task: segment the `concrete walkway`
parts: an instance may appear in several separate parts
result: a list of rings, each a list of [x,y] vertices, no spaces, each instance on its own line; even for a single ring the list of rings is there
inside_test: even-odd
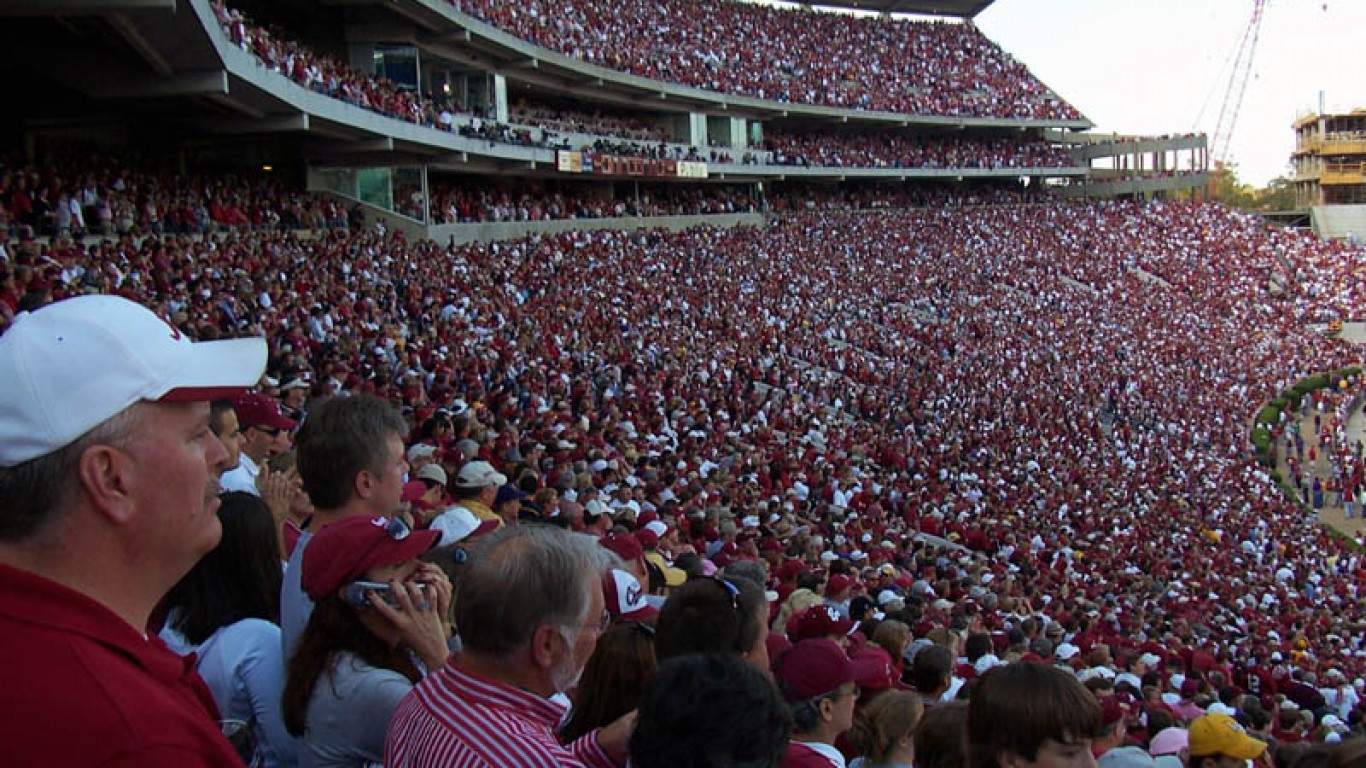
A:
[[[1357,516],[1350,520],[1346,519],[1340,505],[1329,506],[1326,502],[1324,508],[1319,511],[1320,520],[1337,529],[1355,537],[1366,531],[1366,523],[1358,510]],[[1360,407],[1347,418],[1346,431],[1350,443],[1360,440],[1366,443],[1366,416]],[[1313,474],[1326,483],[1331,476],[1331,469],[1320,451],[1312,469]],[[1313,428],[1313,420],[1312,415],[1301,424],[1302,434],[1308,435]],[[1319,442],[1315,438],[1312,443],[1317,446]],[[1306,440],[1306,449],[1311,443]]]

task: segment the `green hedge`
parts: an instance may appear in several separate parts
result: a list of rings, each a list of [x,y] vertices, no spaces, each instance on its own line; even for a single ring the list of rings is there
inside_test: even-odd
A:
[[[1280,423],[1281,415],[1287,408],[1294,412],[1299,409],[1305,396],[1315,391],[1326,388],[1336,388],[1342,380],[1361,375],[1362,369],[1356,365],[1331,371],[1315,374],[1302,379],[1270,401],[1256,415],[1250,437],[1254,455],[1257,461],[1267,467],[1273,466],[1271,451],[1271,433]]]
[[[1348,549],[1358,552],[1366,552],[1366,547],[1364,547],[1349,535],[1329,525],[1323,525],[1324,528],[1331,537],[1339,539]]]

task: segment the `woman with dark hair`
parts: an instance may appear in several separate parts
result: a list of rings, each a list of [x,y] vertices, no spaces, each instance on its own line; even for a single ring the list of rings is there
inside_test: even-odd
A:
[[[672,590],[660,611],[657,622],[656,655],[661,662],[672,657],[694,653],[732,653],[741,656],[761,670],[768,671],[770,664],[767,648],[767,630],[768,607],[763,588],[747,578],[727,579],[713,577],[705,577],[691,580]]]
[[[630,764],[636,768],[773,768],[782,762],[791,729],[788,711],[771,680],[763,672],[733,654],[684,655],[664,662],[654,683],[642,700],[636,726],[630,738]]]
[[[302,559],[302,588],[316,604],[289,667],[283,698],[284,722],[290,733],[302,737],[301,758],[303,766],[357,768],[382,761],[386,732],[398,703],[426,673],[442,667],[446,662],[451,584],[437,566],[416,560],[437,542],[439,531],[411,531],[401,520],[352,516],[326,525],[311,539]]]
[[[562,742],[567,743],[612,723],[638,706],[644,692],[652,682],[658,670],[654,649],[654,628],[647,624],[632,621],[616,623],[598,638],[596,647],[585,666],[573,699],[572,710],[559,735]]]
[[[211,690],[223,719],[250,722],[263,767],[297,765],[297,742],[285,729],[280,708],[284,677],[279,625],[279,602],[282,574],[279,559],[278,533],[271,513],[259,496],[241,492],[223,493],[218,513],[223,532],[219,545],[198,562],[168,595],[169,616],[161,635],[169,646],[181,653],[196,652],[198,672]]]

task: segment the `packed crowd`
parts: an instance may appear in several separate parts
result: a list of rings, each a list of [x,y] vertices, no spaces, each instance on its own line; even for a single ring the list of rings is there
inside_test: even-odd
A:
[[[561,133],[572,133],[611,137],[634,141],[658,143],[666,141],[670,138],[661,127],[647,119],[632,115],[611,114],[596,110],[592,111],[562,107],[554,108],[520,104],[509,109],[509,118],[512,122],[537,126]]]
[[[1053,199],[1038,185],[1024,186],[986,182],[923,183],[919,184],[882,183],[870,180],[864,183],[852,182],[833,187],[827,184],[794,181],[772,188],[764,198],[770,210],[781,213],[836,211],[870,211],[915,208],[952,208],[1043,203],[1052,203]]]
[[[816,473],[826,484],[879,484],[889,513],[945,535],[982,527],[992,550],[1026,543],[1023,529],[1002,528],[1022,504],[1074,530],[1072,537],[1051,530],[1033,550],[1064,573],[1100,557],[1157,558],[1143,549],[1151,518],[1242,537],[1310,536],[1246,473],[1244,416],[1297,375],[1343,363],[1343,352],[1297,330],[1300,319],[1322,305],[1352,300],[1351,274],[1309,268],[1313,262],[1351,263],[1343,247],[1270,231],[1214,207],[1111,205],[971,209],[881,216],[828,214],[782,218],[766,229],[665,234],[580,234],[458,249],[332,234],[307,243],[269,234],[211,244],[179,240],[112,243],[49,253],[52,264],[24,272],[58,296],[82,286],[137,293],[197,335],[232,318],[241,327],[259,329],[322,382],[402,398],[415,415],[455,397],[487,403],[513,396],[594,419],[587,402],[566,399],[575,386],[590,385],[597,410],[631,386],[635,401],[659,401],[666,414],[636,412],[640,403],[619,401],[575,442],[611,431],[611,453],[643,450],[617,432],[627,419],[649,435],[668,426],[688,449],[685,464],[739,460],[757,467],[825,457]],[[1265,271],[1282,258],[1303,266],[1297,295],[1274,305],[1263,297]],[[1103,526],[1083,511],[1101,500],[1127,511],[1104,527],[1126,524],[1102,542],[1086,538]],[[1175,580],[1200,548],[1194,540],[1177,561],[1156,560],[1147,576]],[[1094,410],[1102,404],[1117,415],[1114,438],[1093,434]],[[519,434],[539,435],[552,420],[547,411],[523,420]],[[599,275],[589,292],[556,279],[566,273]],[[1241,329],[1246,312],[1269,330],[1248,344]],[[1091,594],[1135,578],[1094,574]],[[207,259],[229,266],[210,277],[183,267]],[[1208,602],[1190,582],[1173,590],[1192,604]],[[1273,599],[1295,605],[1296,596],[1254,579]],[[1166,467],[1167,457],[1197,451],[1186,467]],[[1174,286],[1163,291],[1135,274],[1139,269]],[[375,283],[367,295],[349,295],[357,279]],[[1307,540],[1289,551],[1297,558],[1313,557]],[[722,497],[741,494],[734,470]],[[115,264],[89,282],[90,264]],[[754,478],[767,497],[776,479]],[[1130,520],[1143,506],[1166,511]],[[1075,487],[1085,476],[1091,501]],[[1066,387],[1063,399],[1042,380]],[[651,367],[627,364],[645,354]],[[1179,488],[1185,503],[1163,496]],[[1173,310],[1177,290],[1190,295]]]
[[[386,116],[495,143],[552,148],[577,148],[565,143],[559,133],[578,132],[630,141],[659,141],[662,132],[640,120],[594,112],[542,108],[520,105],[511,113],[512,124],[501,123],[477,110],[468,110],[452,97],[418,94],[387,79],[356,70],[335,57],[318,53],[254,21],[243,13],[215,0],[213,6],[220,26],[231,42],[256,58],[266,68],[288,78],[304,88]]]
[[[354,70],[333,57],[316,54],[295,41],[285,39],[218,1],[214,5],[221,26],[232,42],[256,57],[264,66],[309,89],[383,115],[480,140],[509,145],[587,151],[626,156],[709,161],[715,163],[735,162],[735,152],[721,146],[706,150],[669,142],[666,133],[657,125],[643,119],[589,111],[521,105],[511,111],[508,124],[465,110],[449,98],[418,95],[385,79]],[[739,152],[742,163],[812,166],[863,167],[956,167],[966,168],[1063,167],[1071,164],[1064,151],[1046,144],[1007,140],[985,141],[917,141],[886,135],[851,137],[828,133],[777,134],[768,138],[764,151]],[[597,137],[590,144],[571,140],[564,134],[579,134]]]
[[[912,114],[1041,119],[1080,119],[1080,113],[1053,94],[1021,64],[970,24],[873,18],[810,10],[795,10],[738,2],[659,1],[646,3],[639,0],[610,6],[587,0],[564,3],[533,2],[510,5],[482,0],[451,0],[456,8],[532,43],[593,64],[657,80],[719,92],[793,103]],[[639,19],[654,20],[646,30]]]
[[[461,111],[461,105],[450,99],[438,100],[401,87],[388,79],[356,70],[337,57],[318,53],[298,42],[255,22],[241,11],[228,7],[220,0],[212,0],[212,6],[219,25],[232,43],[256,58],[261,65],[312,91],[382,115],[434,128],[439,125],[450,131],[453,115]]]
[[[1045,142],[1010,139],[966,141],[961,139],[919,139],[888,133],[850,135],[812,131],[800,133],[769,133],[764,142],[770,164],[809,167],[816,166],[896,168],[1061,168],[1075,165],[1065,149]]]
[[[1359,589],[1366,560],[1288,502],[1248,449],[1248,415],[1299,377],[1356,362],[1344,345],[1306,330],[1307,321],[1358,300],[1352,247],[1275,229],[1212,204],[1046,203],[780,215],[760,229],[572,233],[456,248],[340,229],[305,240],[275,231],[17,247],[6,264],[0,303],[11,309],[93,291],[135,297],[189,338],[265,337],[269,349],[261,392],[241,395],[209,426],[242,453],[221,484],[262,500],[224,499],[222,530],[235,536],[230,510],[250,504],[272,537],[252,544],[281,603],[255,617],[244,643],[279,650],[255,732],[273,764],[353,764],[432,765],[482,739],[505,749],[565,751],[590,764],[666,765],[662,719],[690,714],[681,681],[743,689],[787,753],[844,754],[887,765],[877,715],[899,688],[931,717],[958,697],[985,708],[998,681],[1034,674],[1029,689],[1089,703],[1068,738],[1097,748],[1196,749],[1225,715],[1277,743],[1337,741],[1358,726],[1366,660]],[[547,658],[532,692],[569,695],[572,732],[556,733],[564,710],[538,697],[508,699],[503,641],[485,634],[507,605],[584,617]],[[561,552],[566,563],[580,539],[540,531],[558,527],[591,534],[620,570],[576,598],[494,566],[503,551]],[[367,466],[312,454],[334,444],[385,446],[383,493],[347,498],[374,481],[320,474],[319,466]],[[181,585],[170,604],[167,641],[210,659],[206,627],[186,618],[204,594]],[[648,639],[657,660],[631,684],[605,683]],[[221,711],[242,712],[218,666],[199,664]],[[780,688],[695,655],[735,653],[774,677]],[[320,437],[358,422],[335,412],[372,408],[370,440]],[[475,734],[439,714],[448,708],[508,718]],[[1335,451],[1329,417],[1307,446]],[[1282,298],[1267,292],[1271,272],[1293,273]],[[941,733],[903,720],[893,737]],[[1225,739],[1232,758],[1266,748]],[[446,657],[452,611],[461,651]],[[618,718],[640,705],[636,730]],[[450,575],[465,585],[451,605]],[[387,651],[354,638],[385,637]],[[576,578],[540,574],[561,587]]]
[[[284,182],[267,174],[204,176],[150,171],[134,162],[93,152],[72,154],[60,163],[38,165],[0,160],[0,232],[12,238],[25,231],[31,236],[60,236],[150,234],[200,234],[226,230],[319,229],[348,225],[348,211],[328,200],[292,191]]]
[[[762,202],[746,187],[710,185],[646,184],[639,189],[632,185],[617,184],[608,189],[591,190],[582,185],[536,183],[510,188],[491,186],[483,178],[457,181],[438,181],[431,185],[430,222],[440,224],[491,222],[519,222],[567,219],[594,219],[627,217],[714,214],[755,212],[762,209]]]

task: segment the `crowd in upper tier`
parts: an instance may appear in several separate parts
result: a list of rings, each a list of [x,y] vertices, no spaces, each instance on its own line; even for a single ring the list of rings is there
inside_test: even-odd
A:
[[[554,220],[739,213],[754,212],[762,208],[762,200],[747,189],[714,185],[648,185],[642,190],[630,185],[621,185],[615,195],[570,185],[536,184],[507,188],[489,185],[482,180],[466,179],[436,182],[431,185],[430,222],[440,224],[487,222],[518,222]]]
[[[799,10],[720,0],[637,0],[609,5],[592,0],[552,3],[541,0],[514,4],[478,0],[452,0],[455,7],[529,42],[586,62],[657,80],[718,92],[790,103],[922,115],[1027,119],[1076,120],[1082,117],[973,24],[874,18],[805,9]]]
[[[256,57],[264,66],[311,90],[387,116],[500,144],[593,151],[623,155],[729,162],[812,166],[937,168],[1062,167],[1069,164],[1065,151],[1040,142],[1009,140],[937,140],[889,135],[844,136],[827,131],[796,134],[778,132],[767,138],[765,151],[689,147],[680,142],[669,143],[665,130],[647,120],[613,114],[519,104],[510,112],[508,125],[464,109],[451,98],[419,95],[386,79],[357,71],[334,57],[319,54],[252,21],[239,11],[215,2],[219,23],[232,42]],[[569,139],[568,134],[598,137],[591,143]],[[952,25],[935,24],[928,29],[958,29]]]
[[[1076,165],[1065,149],[1044,142],[1007,139],[988,140],[930,139],[903,136],[892,133],[876,133],[849,135],[814,131],[799,133],[773,132],[766,136],[765,147],[771,152],[768,163],[809,167],[829,166],[855,168],[953,168],[976,169],[1027,168],[1058,168]]]

